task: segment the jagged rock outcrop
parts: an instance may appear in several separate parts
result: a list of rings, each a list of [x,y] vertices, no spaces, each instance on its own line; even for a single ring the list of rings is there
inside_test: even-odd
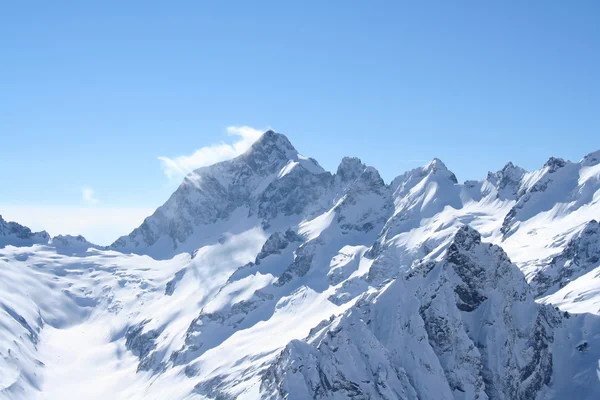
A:
[[[277,231],[269,237],[261,249],[259,253],[256,258],[255,264],[260,264],[260,260],[274,254],[280,254],[281,250],[285,249],[290,243],[295,242],[301,242],[305,239],[303,237],[290,229],[283,233]]]
[[[367,167],[359,158],[355,157],[344,157],[340,163],[336,171],[336,179],[338,179],[342,182],[352,182],[358,179]]]
[[[337,221],[342,229],[368,232],[379,226],[383,225],[393,212],[393,205],[391,193],[376,169],[369,167],[363,166],[363,171],[358,174],[356,170],[352,170],[352,175],[347,172],[342,172],[347,182],[348,176],[355,176],[355,180],[346,188],[344,196],[340,199],[334,208],[337,216]],[[345,171],[341,164],[337,172]]]
[[[149,321],[143,321],[139,324],[128,328],[125,337],[125,346],[135,355],[139,358],[139,361],[137,371],[146,371],[152,369],[162,368],[161,361],[155,356],[157,355],[154,351],[156,347],[156,340],[161,333],[153,329],[148,330],[144,328]]]

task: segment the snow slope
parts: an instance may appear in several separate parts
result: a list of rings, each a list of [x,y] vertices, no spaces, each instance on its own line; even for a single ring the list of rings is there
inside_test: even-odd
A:
[[[190,173],[168,201],[131,233],[104,249],[80,237],[34,234],[27,228],[0,219],[0,398],[87,399],[185,399],[333,398],[405,399],[557,399],[575,395],[582,399],[600,398],[598,363],[600,356],[600,280],[598,219],[600,215],[600,152],[592,153],[578,163],[552,158],[540,169],[529,173],[511,163],[481,180],[461,183],[438,158],[385,184],[377,171],[356,158],[344,157],[334,174],[324,171],[315,160],[299,154],[285,136],[268,130],[244,155]]]

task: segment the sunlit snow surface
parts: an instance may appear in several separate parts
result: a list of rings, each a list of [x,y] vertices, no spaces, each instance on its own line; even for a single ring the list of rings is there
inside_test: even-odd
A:
[[[600,356],[600,296],[600,244],[589,222],[600,217],[600,151],[576,163],[551,158],[541,169],[529,173],[511,164],[482,180],[460,183],[439,159],[405,173],[386,186],[375,169],[354,158],[345,158],[334,175],[324,171],[315,160],[299,155],[285,137],[268,131],[247,153],[235,159],[196,171],[145,224],[107,249],[94,246],[80,237],[52,238],[0,220],[0,399],[170,399],[349,398],[505,398],[528,398],[563,398],[567,392],[583,399],[599,398],[598,363]],[[482,244],[459,248],[477,272],[465,277],[448,254],[457,233],[465,224],[473,228],[465,237],[481,235]],[[468,307],[456,300],[466,284],[470,294]],[[504,259],[501,250],[486,243],[500,246],[515,265]],[[491,384],[509,375],[511,383]]]

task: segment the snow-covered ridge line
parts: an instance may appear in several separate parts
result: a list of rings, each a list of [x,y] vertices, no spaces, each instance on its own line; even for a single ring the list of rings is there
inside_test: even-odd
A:
[[[76,236],[68,235],[59,235],[52,237],[45,231],[37,232],[32,232],[31,229],[16,222],[4,220],[0,214],[0,248],[8,246],[16,246],[21,247],[39,244],[43,245],[47,244],[52,246],[66,248],[79,248],[84,250],[91,247],[98,248],[102,247],[89,242],[81,235]]]
[[[537,171],[527,172],[511,163],[481,180],[461,183],[439,158],[401,175],[386,185],[375,168],[346,156],[333,174],[322,169],[314,159],[300,155],[286,137],[269,130],[244,155],[201,169],[188,176],[171,198],[134,231],[107,248],[95,246],[78,236],[36,237],[41,240],[0,245],[0,398],[233,399],[340,399],[350,397],[376,399],[559,399],[569,395],[584,399],[598,399],[597,361],[600,357],[598,315],[600,311],[600,267],[595,260],[599,246],[595,223],[600,215],[600,152],[592,153],[578,163],[553,158]]]

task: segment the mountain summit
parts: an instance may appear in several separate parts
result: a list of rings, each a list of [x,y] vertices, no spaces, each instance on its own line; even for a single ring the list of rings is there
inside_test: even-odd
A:
[[[532,400],[574,398],[588,400],[600,398],[598,375],[600,320],[600,172],[598,151],[576,162],[554,158],[530,173],[510,163],[481,179],[462,182],[437,158],[386,183],[375,168],[354,157],[344,157],[334,173],[326,171],[313,159],[300,154],[285,136],[268,130],[243,155],[190,172],[171,197],[137,228],[106,249],[93,245],[80,236],[49,236],[0,219],[0,398],[49,398],[264,399],[453,399]]]
[[[207,232],[197,227],[225,223],[233,217],[235,212],[253,215],[265,209],[264,204],[274,192],[280,193],[279,186],[294,186],[294,181],[307,184],[315,182],[316,176],[326,173],[315,160],[300,155],[286,137],[269,129],[244,153],[233,159],[198,169],[189,174],[165,204],[159,208],[129,235],[119,238],[111,247],[119,250],[146,253],[159,257],[171,255],[178,251],[186,251],[191,252],[208,239]],[[294,201],[288,197],[287,202]]]

